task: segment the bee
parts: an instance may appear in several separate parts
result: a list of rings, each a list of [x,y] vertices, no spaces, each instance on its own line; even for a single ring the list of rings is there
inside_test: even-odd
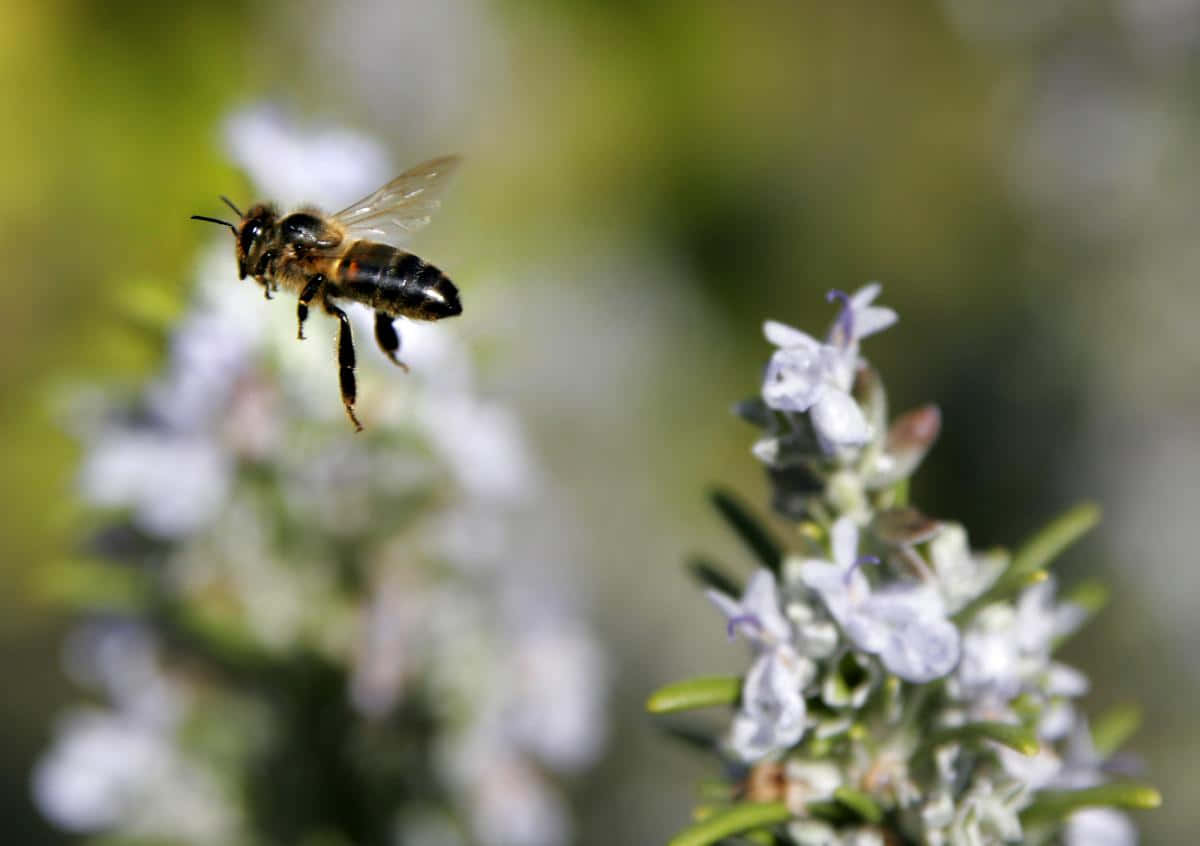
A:
[[[304,340],[304,325],[314,301],[339,322],[337,349],[341,395],[347,413],[357,432],[363,428],[354,411],[356,396],[356,355],[349,320],[337,301],[359,302],[375,310],[375,336],[380,349],[394,364],[407,371],[407,366],[397,356],[401,343],[393,321],[399,317],[431,321],[458,315],[463,312],[457,288],[441,270],[399,247],[414,232],[425,226],[440,204],[440,196],[460,160],[456,155],[430,160],[403,173],[374,192],[331,216],[309,206],[282,216],[272,204],[257,204],[244,214],[226,197],[220,197],[239,217],[238,223],[195,214],[192,218],[227,226],[233,231],[239,280],[250,276],[263,287],[266,299],[281,288],[297,294],[298,339]]]

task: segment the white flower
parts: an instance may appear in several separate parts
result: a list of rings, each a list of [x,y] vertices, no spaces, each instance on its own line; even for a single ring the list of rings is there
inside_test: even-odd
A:
[[[1086,613],[1079,606],[1069,603],[1054,604],[1055,582],[1053,578],[1048,578],[1024,590],[1017,601],[1017,633],[1022,649],[1028,653],[1048,652],[1056,639],[1074,632],[1085,621]]]
[[[1035,753],[1030,755],[997,743],[991,743],[1000,762],[1001,766],[1008,775],[1031,792],[1044,788],[1054,780],[1062,768],[1062,760],[1051,747],[1045,744],[1040,745]]]
[[[571,839],[571,822],[564,803],[533,767],[515,758],[489,762],[485,777],[481,777],[471,792],[471,824],[478,841],[485,846],[565,846]]]
[[[948,613],[954,614],[990,587],[1006,566],[1006,557],[999,553],[973,554],[969,546],[966,531],[960,524],[942,524],[938,534],[929,544],[930,563],[937,578],[938,587],[946,604]]]
[[[35,768],[33,783],[35,799],[42,812],[56,824],[70,831],[83,832],[102,830],[117,825],[145,798],[147,783],[159,779],[169,767],[171,751],[156,733],[147,731],[145,725],[122,719],[103,710],[89,708],[76,711],[61,721],[56,742]]]
[[[946,617],[945,608],[937,591],[927,585],[893,584],[873,592],[857,557],[858,529],[850,518],[843,517],[836,522],[832,530],[833,563],[810,558],[800,561],[798,567],[800,577],[807,586],[821,596],[830,613],[850,640],[862,651],[878,654],[888,671],[908,681],[924,682],[946,675],[955,667],[959,657],[959,637],[957,629]]]
[[[511,729],[523,746],[535,754],[540,761],[558,773],[578,772],[599,758],[606,739],[606,690],[609,673],[606,656],[587,630],[580,624],[563,619],[551,620],[517,636],[511,648],[515,689],[507,706],[511,712]]]
[[[761,394],[768,406],[781,411],[809,412],[817,436],[826,452],[831,452],[842,446],[861,446],[871,439],[872,431],[861,409],[850,393],[859,361],[858,348],[860,339],[883,329],[897,321],[893,310],[870,305],[881,289],[877,283],[865,287],[849,298],[842,294],[843,309],[830,331],[827,343],[822,343],[801,331],[774,321],[764,323],[764,335],[779,348],[768,363]]]
[[[747,636],[758,656],[747,676],[742,691],[742,705],[733,722],[729,742],[732,749],[742,760],[750,762],[794,745],[802,737],[806,727],[807,714],[803,690],[815,677],[816,668],[812,661],[796,652],[793,626],[783,612],[775,576],[763,567],[752,576],[739,602],[716,590],[706,592],[710,599],[728,618],[730,635],[740,630]]]
[[[36,765],[33,775],[33,794],[38,807],[53,823],[76,834],[116,829],[156,840],[166,837],[183,844],[221,844],[235,841],[236,818],[213,775],[184,757],[175,743],[173,723],[161,723],[143,719],[136,709],[108,710],[91,707],[74,710],[61,721],[55,742]]]
[[[963,656],[952,683],[952,694],[963,700],[991,698],[1007,702],[1026,690],[1039,692],[1046,696],[1078,696],[1086,690],[1087,682],[1083,675],[1069,667],[1050,661],[1050,653],[1055,640],[1077,627],[1083,619],[1083,610],[1070,604],[1054,605],[1054,584],[1051,578],[1029,588],[1019,597],[1015,608],[1007,604],[997,603],[982,609],[963,636]]]
[[[797,813],[805,813],[808,803],[832,800],[837,789],[844,785],[846,778],[840,767],[832,762],[821,760],[793,759],[786,762],[785,768],[786,786],[786,802]]]
[[[730,635],[741,630],[756,647],[771,648],[780,644],[791,644],[793,640],[793,628],[782,609],[776,581],[771,571],[761,567],[751,578],[747,585],[740,603],[719,591],[708,589],[707,596],[727,616]]]
[[[309,202],[325,205],[327,211],[335,211],[381,185],[391,174],[391,167],[380,145],[368,137],[342,129],[306,130],[293,124],[279,109],[268,105],[260,105],[237,112],[227,122],[225,133],[230,154],[247,172],[265,199],[287,207]]]
[[[787,827],[788,836],[799,846],[843,846],[843,842],[833,827],[827,823],[810,819],[791,821]]]
[[[849,385],[841,385],[840,375],[844,370],[841,352],[829,345],[821,344],[803,332],[769,320],[763,327],[768,339],[781,348],[772,355],[767,367],[762,390],[763,397],[768,406],[781,411],[810,412],[814,430],[824,446],[831,451],[838,446],[857,446],[867,443],[871,436],[871,429],[857,403],[849,393]]]
[[[1064,829],[1064,846],[1136,846],[1138,839],[1137,829],[1127,815],[1111,808],[1098,807],[1085,809],[1073,813],[1067,818]]]
[[[751,667],[742,690],[742,703],[731,728],[729,746],[744,762],[752,762],[772,753],[787,749],[800,740],[807,726],[807,715],[803,688],[813,680],[815,666],[788,646],[781,645],[762,653]]]
[[[93,445],[82,470],[80,484],[85,498],[100,506],[130,508],[137,526],[150,534],[160,537],[174,537],[195,531],[213,519],[225,502],[232,484],[232,464],[229,456],[208,438],[174,434],[146,429],[116,429],[103,433]]]

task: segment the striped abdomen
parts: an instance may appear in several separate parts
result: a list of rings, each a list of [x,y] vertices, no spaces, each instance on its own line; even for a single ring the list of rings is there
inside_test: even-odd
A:
[[[335,284],[349,297],[386,314],[426,320],[435,320],[460,314],[462,310],[456,287],[439,269],[410,253],[389,245],[366,241],[356,241],[343,256],[335,272]]]

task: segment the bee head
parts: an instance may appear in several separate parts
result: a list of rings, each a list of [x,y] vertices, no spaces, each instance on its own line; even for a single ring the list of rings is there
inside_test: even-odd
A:
[[[252,208],[242,219],[236,229],[236,250],[239,278],[244,279],[248,274],[250,268],[256,266],[261,256],[273,239],[276,226],[276,213],[270,206],[259,205]]]

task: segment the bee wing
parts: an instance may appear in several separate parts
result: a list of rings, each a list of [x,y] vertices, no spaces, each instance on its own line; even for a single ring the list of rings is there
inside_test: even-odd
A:
[[[377,190],[334,215],[334,219],[345,227],[350,234],[372,240],[400,243],[413,233],[426,225],[440,205],[440,197],[461,160],[459,156],[444,156],[423,163],[405,172]]]

